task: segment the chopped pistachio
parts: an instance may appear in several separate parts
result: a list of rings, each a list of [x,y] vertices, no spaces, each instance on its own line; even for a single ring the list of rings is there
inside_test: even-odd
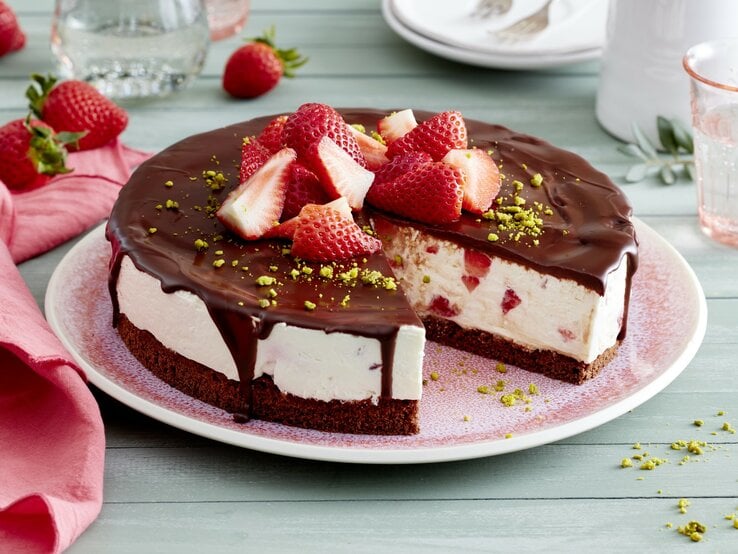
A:
[[[682,498],[677,502],[677,506],[681,514],[687,513],[687,508],[691,503],[688,499]]]
[[[640,443],[638,442],[637,442],[633,444],[632,448],[635,449],[640,450],[642,448]]]
[[[321,266],[319,273],[320,276],[327,279],[332,279],[333,277],[333,267],[328,265],[329,266]]]
[[[693,423],[694,425],[700,427],[704,425],[704,421],[700,419],[695,419]]]
[[[378,132],[374,130],[370,131],[370,136],[374,139],[381,143],[382,145],[386,145],[386,142],[384,138]]]
[[[167,199],[165,202],[165,206],[167,209],[176,210],[180,207],[178,202],[171,199]]]
[[[435,371],[430,374],[431,381],[438,381],[440,377],[439,373]]]
[[[276,283],[276,278],[266,275],[262,275],[256,279],[256,284],[259,286],[270,286]]]
[[[148,234],[154,234],[159,230],[155,227],[152,227],[148,228]]]
[[[164,186],[170,188],[174,186],[174,185],[173,181],[169,180],[168,180],[164,182]]]
[[[537,395],[539,393],[538,386],[534,383],[530,383],[528,388],[529,390],[529,394],[533,395]]]
[[[350,300],[350,295],[346,294],[340,303],[341,306],[343,307],[347,307]]]
[[[270,272],[275,272],[279,270],[278,266],[274,265],[270,265],[268,268]]]
[[[271,288],[272,289],[269,289],[268,293],[267,293],[270,298],[274,298],[277,296],[277,292],[275,289]]]
[[[267,308],[271,306],[271,304],[270,300],[264,298],[259,300],[259,306],[262,308]]]
[[[427,284],[431,282],[431,279],[429,275],[424,275],[422,278],[422,282],[425,284]]]
[[[679,533],[689,537],[692,541],[697,542],[701,541],[705,532],[706,532],[707,528],[705,525],[697,521],[689,521],[686,525],[678,527],[678,531]]]
[[[491,242],[495,242],[499,240],[499,236],[497,234],[493,233],[489,233],[487,237],[487,240]]]
[[[316,304],[310,301],[306,300],[304,303],[304,306],[306,310],[311,311],[316,310],[314,309],[318,306]]]
[[[471,417],[468,415],[464,415],[462,419],[463,419],[464,422],[468,422],[471,421]]]
[[[396,265],[402,267],[403,265],[403,257],[398,254],[394,256],[394,261]]]
[[[213,261],[212,264],[214,267],[218,268],[222,267],[225,263],[225,260],[221,258],[220,258]]]
[[[490,394],[490,388],[486,385],[481,385],[477,387],[477,392],[483,394]]]
[[[536,187],[540,187],[543,181],[543,176],[539,173],[537,173],[531,177],[530,182],[532,186]]]
[[[518,399],[517,395],[513,393],[514,394],[506,394],[501,396],[500,399],[501,403],[507,407],[510,407],[516,404]]]
[[[301,274],[300,271],[294,268],[290,271],[290,275],[293,279],[297,279],[297,277]]]
[[[511,433],[506,433],[504,436],[505,439],[509,439],[513,437],[513,434]]]
[[[629,468],[633,466],[632,462],[630,458],[623,458],[621,461],[621,468]]]
[[[506,373],[507,371],[506,365],[505,364],[501,362],[497,362],[495,366],[496,371],[500,373]]]
[[[366,130],[365,126],[359,123],[358,123],[351,124],[351,128],[352,127],[359,132],[363,134],[367,133],[366,132]]]
[[[231,265],[233,267],[237,267],[239,265],[239,261],[237,260],[232,260]]]
[[[224,254],[224,251],[222,250],[216,250],[214,253],[215,255],[220,256]]]
[[[736,431],[729,422],[724,422],[721,428],[721,430],[734,434],[736,433]]]

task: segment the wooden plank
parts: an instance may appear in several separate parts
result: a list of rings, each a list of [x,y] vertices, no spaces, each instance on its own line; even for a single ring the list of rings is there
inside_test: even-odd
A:
[[[736,531],[723,516],[736,510],[736,499],[712,499],[694,498],[687,514],[679,514],[675,497],[653,499],[597,500],[559,499],[555,501],[539,500],[380,502],[229,503],[143,504],[106,504],[100,517],[70,550],[70,554],[86,552],[126,553],[133,551],[152,553],[169,552],[200,554],[207,545],[207,551],[277,553],[344,552],[361,553],[392,552],[415,553],[440,552],[568,552],[685,551],[689,548],[707,548],[710,552],[734,551]],[[700,520],[709,526],[701,547],[697,547],[675,529],[692,519]],[[665,527],[671,521],[674,528]]]

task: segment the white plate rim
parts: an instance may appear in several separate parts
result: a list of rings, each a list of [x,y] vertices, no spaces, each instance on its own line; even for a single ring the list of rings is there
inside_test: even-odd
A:
[[[565,54],[553,54],[548,56],[536,55],[514,55],[504,54],[496,55],[489,53],[461,48],[442,43],[420,34],[404,25],[392,11],[391,0],[382,0],[382,14],[389,27],[403,39],[421,49],[441,57],[454,61],[483,67],[516,70],[541,69],[596,59],[601,55],[603,48],[597,48]]]
[[[66,334],[60,319],[60,291],[64,284],[61,276],[64,266],[72,262],[77,254],[104,231],[105,224],[98,226],[75,244],[59,263],[50,278],[45,297],[45,310],[48,323],[87,376],[88,380],[102,391],[135,410],[169,425],[217,441],[268,453],[321,461],[373,464],[407,464],[457,461],[504,454],[527,449],[564,439],[587,431],[610,421],[644,403],[666,387],[685,369],[696,353],[705,335],[707,320],[707,306],[702,288],[693,270],[676,249],[655,231],[635,216],[633,220],[639,234],[646,232],[682,268],[693,290],[698,307],[697,317],[694,328],[681,353],[667,369],[635,392],[608,406],[570,422],[504,439],[471,442],[458,445],[417,448],[376,448],[316,445],[258,436],[222,427],[181,414],[137,396],[99,372],[77,349],[73,339]]]

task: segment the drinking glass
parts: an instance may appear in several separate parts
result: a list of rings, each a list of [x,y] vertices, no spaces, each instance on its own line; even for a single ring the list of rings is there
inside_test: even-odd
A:
[[[210,28],[210,37],[213,41],[224,39],[237,33],[244,27],[249,12],[250,4],[250,0],[205,0],[208,20]]]
[[[60,76],[89,82],[107,96],[116,98],[162,96],[189,85],[202,69],[209,45],[209,31],[205,7],[202,0],[56,0],[52,31],[51,45]]]
[[[691,106],[695,159],[697,174],[698,206],[700,226],[707,235],[729,245],[738,246],[738,38],[704,42],[690,48],[684,57],[683,65],[690,77]]]

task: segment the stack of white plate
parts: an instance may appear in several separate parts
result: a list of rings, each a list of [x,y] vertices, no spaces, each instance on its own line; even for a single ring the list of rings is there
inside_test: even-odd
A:
[[[532,69],[549,67],[595,59],[601,55],[604,42],[607,16],[607,0],[553,0],[549,8],[549,25],[544,31],[523,40],[513,41],[499,39],[496,32],[536,12],[545,4],[547,0],[513,0],[511,8],[505,15],[483,18],[472,15],[480,0],[383,0],[382,13],[389,26],[401,37],[418,47],[441,57],[478,66],[514,69]]]

